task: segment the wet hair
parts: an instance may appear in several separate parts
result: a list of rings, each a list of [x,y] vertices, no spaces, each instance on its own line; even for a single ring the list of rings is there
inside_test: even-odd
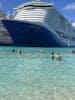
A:
[[[54,55],[54,52],[51,52],[52,55]]]
[[[72,53],[75,54],[75,50],[72,50]]]
[[[15,52],[15,49],[13,49],[12,52]]]

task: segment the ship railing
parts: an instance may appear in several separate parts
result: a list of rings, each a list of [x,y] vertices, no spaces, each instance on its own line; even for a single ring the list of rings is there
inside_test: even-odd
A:
[[[1,18],[1,20],[15,20],[12,18]]]

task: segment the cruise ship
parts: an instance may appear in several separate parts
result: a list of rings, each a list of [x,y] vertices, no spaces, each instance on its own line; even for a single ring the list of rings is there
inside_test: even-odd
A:
[[[71,23],[70,21],[69,21],[62,15],[57,11],[53,3],[44,2],[40,1],[36,0],[38,1],[35,1],[24,3],[16,8],[14,8],[15,16],[14,14],[14,19],[3,19],[2,22],[8,31],[12,39],[13,43],[13,45],[17,46],[21,46],[38,47],[68,47],[68,46],[70,47],[75,46],[75,28]]]
[[[7,16],[6,12],[5,14],[0,8],[0,45],[9,45],[13,43],[11,42],[13,42],[11,37],[10,36],[8,32],[1,21],[1,19],[8,17]]]

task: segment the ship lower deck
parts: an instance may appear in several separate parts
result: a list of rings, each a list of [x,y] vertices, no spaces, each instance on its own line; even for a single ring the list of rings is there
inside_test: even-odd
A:
[[[49,30],[41,26],[35,25],[30,23],[17,21],[13,20],[2,20],[3,23],[7,29],[9,33],[12,38],[13,41],[13,45],[18,46],[23,46],[38,47],[60,47],[65,45],[60,41],[59,43],[58,41],[60,40],[57,40],[53,33]]]

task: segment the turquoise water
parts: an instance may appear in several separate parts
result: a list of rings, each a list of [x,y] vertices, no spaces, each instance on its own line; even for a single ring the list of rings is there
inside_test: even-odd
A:
[[[0,100],[75,100],[75,56],[73,53],[72,55],[72,50],[74,50],[74,48],[24,48],[14,47],[16,51],[14,54],[12,51],[13,47],[0,47]],[[52,51],[55,52],[55,57],[58,52],[61,53],[63,59],[61,60],[63,61],[56,61],[56,59],[52,60],[50,56],[50,54]],[[23,51],[21,56],[16,52],[21,49]]]

